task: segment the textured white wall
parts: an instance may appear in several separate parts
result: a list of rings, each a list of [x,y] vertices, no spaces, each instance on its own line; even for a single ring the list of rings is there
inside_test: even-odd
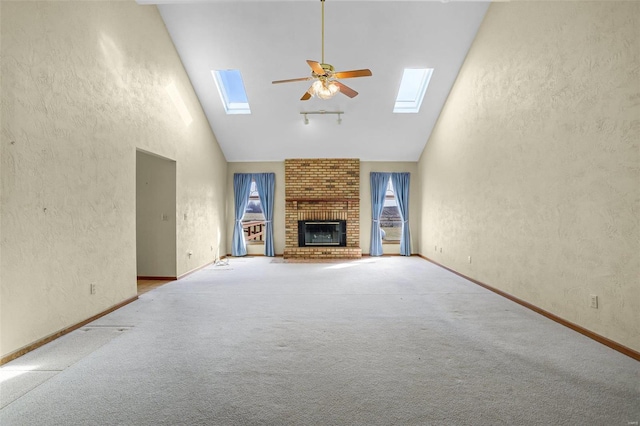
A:
[[[640,162],[639,151],[640,117],[640,3],[630,2],[521,2],[492,3],[419,164],[422,200],[420,245],[422,254],[456,270],[520,298],[590,330],[636,350],[640,350]],[[599,309],[589,308],[589,294],[599,296]]]
[[[176,277],[176,162],[153,155],[138,151],[136,155],[136,248],[137,276]]]
[[[179,221],[177,228],[177,271],[178,275],[208,263],[223,250],[226,162],[210,129],[156,8],[128,2],[78,2],[1,2],[1,65],[2,159],[0,294],[0,352],[2,356],[98,313],[136,294],[135,164],[136,147],[177,161],[177,206]],[[89,283],[97,284],[97,294],[90,296]],[[189,260],[185,252],[190,249],[195,253]]]

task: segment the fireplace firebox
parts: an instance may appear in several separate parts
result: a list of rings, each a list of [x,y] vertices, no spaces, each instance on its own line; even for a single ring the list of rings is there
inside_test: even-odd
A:
[[[336,220],[334,221],[298,221],[298,237],[299,247],[337,246],[346,247],[346,220]]]

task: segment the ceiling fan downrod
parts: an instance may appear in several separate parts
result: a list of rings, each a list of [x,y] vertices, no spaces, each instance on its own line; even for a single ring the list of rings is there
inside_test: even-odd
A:
[[[322,9],[322,18],[321,22],[322,28],[321,36],[322,44],[321,59],[321,63],[324,64],[324,8],[325,0],[319,0],[321,1]]]

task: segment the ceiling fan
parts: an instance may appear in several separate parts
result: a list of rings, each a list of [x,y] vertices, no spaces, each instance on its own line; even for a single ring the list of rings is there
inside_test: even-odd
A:
[[[322,5],[322,62],[307,60],[312,71],[310,77],[299,78],[273,81],[272,84],[284,83],[302,81],[313,81],[311,86],[300,99],[305,101],[315,96],[321,99],[329,99],[339,92],[340,92],[351,98],[357,96],[358,92],[336,80],[340,79],[371,76],[372,74],[369,69],[365,69],[336,72],[333,66],[324,62],[324,4],[325,0],[320,0]]]

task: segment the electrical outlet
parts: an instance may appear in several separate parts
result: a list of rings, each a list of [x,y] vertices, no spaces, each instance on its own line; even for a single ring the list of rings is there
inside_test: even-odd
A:
[[[96,284],[92,283],[90,285],[90,293],[91,295],[95,295],[96,293]]]
[[[599,296],[591,294],[593,295],[590,295],[590,307],[593,308],[597,309],[598,307],[598,297]]]
[[[472,257],[470,256],[468,256],[468,261],[470,265],[472,262]]]

